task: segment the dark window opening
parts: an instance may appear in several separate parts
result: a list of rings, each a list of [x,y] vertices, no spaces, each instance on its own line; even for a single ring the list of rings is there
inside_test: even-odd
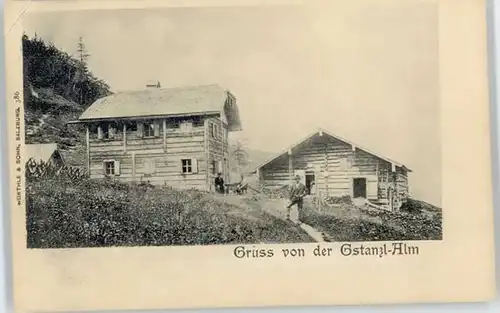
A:
[[[182,162],[182,173],[192,173],[192,160],[190,159],[183,159]]]
[[[105,175],[109,176],[114,175],[115,175],[115,162],[113,161],[105,161],[104,163]]]
[[[144,123],[144,136],[147,137],[154,137],[155,134],[154,129],[155,131],[155,127],[154,123]]]
[[[204,122],[202,118],[198,117],[195,117],[193,120],[193,127],[200,127],[204,126]]]
[[[131,131],[133,132],[137,131],[138,127],[137,129],[137,123],[133,122],[131,122],[126,124],[127,131]]]
[[[101,128],[102,134],[102,138],[108,139],[109,138],[110,138],[109,130],[109,126],[107,125],[102,125]]]

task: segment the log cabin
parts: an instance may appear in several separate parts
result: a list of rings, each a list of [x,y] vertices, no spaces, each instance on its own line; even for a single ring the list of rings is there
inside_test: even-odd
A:
[[[294,176],[299,175],[310,193],[323,198],[348,196],[352,198],[365,198],[372,203],[390,210],[398,210],[409,197],[408,173],[412,171],[402,164],[366,149],[352,142],[323,130],[319,129],[302,140],[259,165],[252,172],[256,177],[259,187],[270,188],[279,188],[289,184]]]
[[[153,185],[174,187],[184,189],[214,190],[214,178],[220,171],[227,182],[229,171],[228,132],[242,130],[235,95],[217,85],[204,85],[173,88],[149,88],[144,90],[117,93],[98,99],[73,123],[84,124],[86,131],[86,141],[87,167],[91,178],[99,179],[110,177],[125,182],[148,182]]]

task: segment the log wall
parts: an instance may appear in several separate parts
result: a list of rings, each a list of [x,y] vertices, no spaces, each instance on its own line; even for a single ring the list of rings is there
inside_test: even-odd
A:
[[[220,171],[225,182],[229,182],[230,171],[228,141],[228,132],[227,123],[222,119],[218,117],[211,117],[206,120],[207,134],[207,145],[208,173],[207,177],[209,190],[215,190],[214,184],[215,178]]]
[[[406,171],[399,169],[396,176],[391,171],[391,163],[386,161],[344,142],[326,135],[313,137],[290,150],[291,156],[285,153],[259,169],[259,185],[273,189],[291,183],[292,174],[299,170],[315,174],[316,192],[319,196],[353,196],[353,178],[366,178],[367,199],[378,201],[388,202],[389,190],[390,186],[398,190],[396,194],[403,198],[407,196],[408,186]]]
[[[145,121],[138,121],[137,127],[132,123],[127,122],[127,124],[117,122],[113,124],[112,138],[102,138],[105,126],[101,124],[89,125],[88,148],[89,165],[91,178],[105,178],[104,162],[108,160],[118,161],[119,167],[113,177],[121,181],[128,182],[136,182],[145,181],[155,185],[166,185],[181,188],[209,189],[207,177],[210,170],[207,160],[206,145],[207,124],[204,120],[220,121],[217,117],[178,119],[160,119]],[[192,173],[183,173],[182,159],[189,159],[192,163]],[[154,123],[154,131],[150,132],[150,136],[145,136],[143,122]],[[222,145],[210,141],[210,145],[219,147],[214,149],[214,154],[217,149],[223,150]],[[192,122],[192,127],[183,128],[183,122]]]

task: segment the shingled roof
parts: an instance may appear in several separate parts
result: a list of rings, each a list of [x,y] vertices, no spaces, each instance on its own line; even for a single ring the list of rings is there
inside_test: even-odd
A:
[[[228,91],[215,84],[211,85],[206,85],[170,88],[150,88],[138,91],[119,92],[99,99],[92,104],[79,118],[81,122],[85,121],[111,119],[124,118],[131,118],[191,115],[213,113],[225,113],[228,121],[229,130],[241,130],[241,123],[238,108],[235,101],[231,102],[227,101],[229,97],[236,98]]]
[[[25,151],[26,159],[28,160],[32,159],[37,162],[43,161],[44,162],[48,162],[54,154],[58,154],[58,155],[62,160],[62,155],[59,153],[57,143],[48,143],[46,144],[25,144]]]

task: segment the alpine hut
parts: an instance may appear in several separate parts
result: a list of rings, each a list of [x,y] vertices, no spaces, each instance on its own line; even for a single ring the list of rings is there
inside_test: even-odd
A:
[[[409,195],[408,173],[412,171],[404,165],[379,154],[366,149],[352,142],[321,129],[319,129],[286,150],[280,152],[270,159],[256,167],[253,171],[260,187],[273,189],[282,187],[288,184],[294,176],[299,175],[311,194],[315,194],[320,197],[339,197],[348,196],[352,198],[364,198],[374,204],[384,206],[392,210],[398,210],[407,199]]]
[[[153,185],[164,185],[184,189],[194,188],[204,190],[213,190],[214,177],[220,172],[227,180],[229,169],[228,133],[241,130],[241,123],[235,95],[217,85],[203,85],[172,88],[148,88],[144,90],[117,93],[98,99],[75,122],[86,126],[87,165],[91,178],[99,178],[112,177],[123,182],[148,182]]]

